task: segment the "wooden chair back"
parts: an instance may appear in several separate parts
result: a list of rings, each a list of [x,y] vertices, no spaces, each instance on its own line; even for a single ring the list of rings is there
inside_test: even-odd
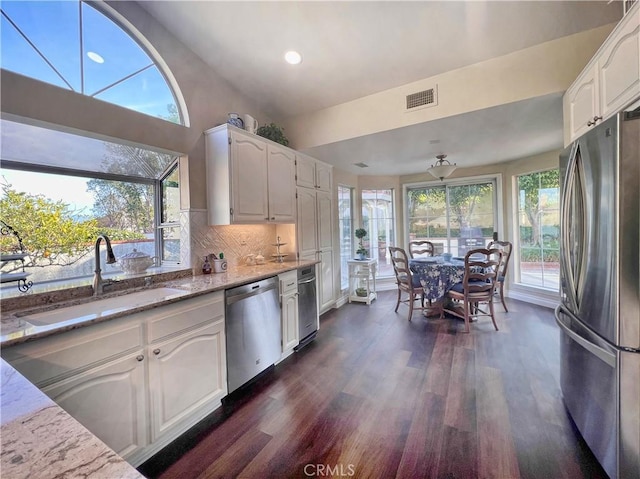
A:
[[[413,292],[412,275],[409,265],[409,261],[405,250],[397,247],[389,247],[389,250],[394,271],[399,288],[408,292]]]
[[[507,273],[509,262],[512,252],[513,246],[511,242],[507,241],[491,241],[486,248],[491,249],[496,248],[502,250],[502,258],[501,263],[498,270],[498,281],[502,282],[505,278]]]
[[[502,251],[496,248],[490,249],[481,248],[468,251],[465,257],[465,270],[463,280],[463,288],[465,301],[477,302],[480,301],[490,301],[494,293],[496,286],[500,267],[502,259]]]
[[[434,256],[435,249],[433,243],[429,241],[425,240],[413,240],[409,242],[409,253],[412,258],[423,255]]]

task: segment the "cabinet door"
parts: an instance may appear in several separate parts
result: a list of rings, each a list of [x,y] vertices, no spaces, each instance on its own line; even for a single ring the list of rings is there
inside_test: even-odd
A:
[[[219,320],[208,325],[149,347],[149,375],[151,406],[151,423],[152,441],[156,441],[163,433],[206,408],[213,410],[226,393],[226,359],[224,329],[224,320]]]
[[[298,154],[296,157],[296,182],[297,186],[316,189],[316,175],[315,170],[316,161],[315,159]]]
[[[334,305],[334,288],[333,265],[333,253],[331,249],[322,250],[319,254],[319,260],[321,261],[319,265],[318,289],[319,299],[319,310],[321,314]]]
[[[134,353],[43,388],[43,392],[117,453],[125,459],[148,445],[147,428],[147,411],[145,385],[145,374],[143,350]]]
[[[290,351],[292,349],[299,343],[298,332],[298,302],[297,291],[287,293],[287,294],[282,297],[282,352]]]
[[[315,189],[297,188],[297,232],[299,251],[301,257],[305,255],[314,255],[318,252],[317,233],[317,220],[316,197],[316,193]]]
[[[326,192],[330,192],[332,185],[332,170],[331,166],[324,163],[316,162],[316,187],[320,190]]]
[[[636,10],[636,14],[625,17],[615,31],[615,35],[610,39],[612,43],[605,47],[598,60],[599,70],[600,104],[601,116],[605,119],[618,112],[640,96],[640,14],[640,10]]]
[[[269,221],[294,223],[295,219],[295,156],[293,152],[284,149],[269,145],[268,150],[268,209]]]
[[[318,246],[320,251],[327,248],[332,249],[332,202],[330,193],[326,193],[318,191],[316,196],[317,212]]]
[[[232,197],[233,223],[263,223],[268,221],[267,148],[266,143],[233,131],[232,136],[232,144]]]
[[[579,137],[594,125],[589,124],[599,113],[598,84],[595,65],[584,71],[581,76],[570,88],[567,92],[565,98],[565,113],[569,120],[569,143]]]

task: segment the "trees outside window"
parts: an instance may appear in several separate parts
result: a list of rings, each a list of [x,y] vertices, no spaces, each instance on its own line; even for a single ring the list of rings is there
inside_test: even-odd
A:
[[[516,248],[517,253],[514,258],[518,261],[519,283],[559,291],[559,237],[560,233],[559,190],[559,169],[545,171],[517,176],[518,209],[518,227],[519,243]]]
[[[436,255],[447,251],[455,256],[464,256],[468,250],[484,246],[491,239],[496,228],[496,209],[495,180],[464,184],[441,184],[411,187],[407,189],[407,208],[408,230],[407,241],[416,240],[428,240],[434,243]]]

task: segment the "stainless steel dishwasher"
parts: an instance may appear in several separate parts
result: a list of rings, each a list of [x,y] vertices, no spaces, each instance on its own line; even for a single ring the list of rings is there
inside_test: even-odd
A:
[[[281,311],[279,302],[277,277],[275,277],[233,288],[225,291],[227,371],[228,393],[232,392],[275,363],[281,357],[281,325],[280,321]]]

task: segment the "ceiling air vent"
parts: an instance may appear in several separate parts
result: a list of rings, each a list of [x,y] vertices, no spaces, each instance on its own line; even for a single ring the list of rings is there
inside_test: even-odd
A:
[[[429,89],[407,95],[406,98],[406,111],[412,110],[418,108],[428,107],[437,105],[437,86]]]

